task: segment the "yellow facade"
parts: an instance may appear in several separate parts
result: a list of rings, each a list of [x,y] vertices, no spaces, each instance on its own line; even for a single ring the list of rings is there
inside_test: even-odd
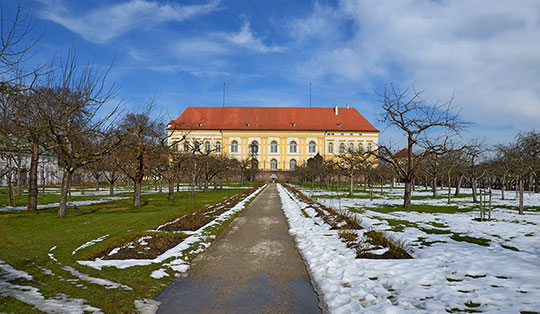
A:
[[[169,144],[178,143],[176,147],[180,151],[184,150],[184,144],[187,143],[186,148],[195,146],[196,141],[200,146],[200,150],[204,151],[208,149],[214,153],[224,154],[239,160],[244,160],[250,157],[249,146],[256,143],[258,148],[255,156],[258,162],[260,170],[293,170],[294,166],[306,163],[309,158],[313,157],[318,153],[325,159],[332,159],[342,151],[352,148],[356,150],[360,149],[364,150],[375,149],[378,143],[378,132],[350,132],[328,131],[268,131],[248,130],[244,131],[226,130],[169,130]]]

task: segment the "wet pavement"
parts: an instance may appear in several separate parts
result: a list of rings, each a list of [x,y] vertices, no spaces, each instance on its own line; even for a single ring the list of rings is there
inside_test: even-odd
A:
[[[191,270],[183,277],[177,279],[155,299],[161,303],[157,313],[321,313],[317,296],[313,289],[303,261],[295,246],[294,241],[288,233],[288,226],[282,211],[279,197],[275,184],[270,184],[218,238],[207,251],[198,256],[193,262]]]

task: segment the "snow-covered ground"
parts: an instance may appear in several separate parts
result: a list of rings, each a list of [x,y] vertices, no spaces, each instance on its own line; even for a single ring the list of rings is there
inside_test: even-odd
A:
[[[307,263],[314,280],[323,294],[331,313],[443,313],[451,311],[462,312],[518,313],[522,311],[538,312],[540,308],[540,211],[528,211],[521,217],[516,210],[502,208],[497,206],[517,206],[517,201],[512,194],[507,192],[508,200],[500,200],[496,190],[493,200],[494,207],[491,222],[478,222],[474,220],[479,214],[469,198],[455,199],[460,208],[470,208],[474,210],[449,214],[441,213],[425,213],[410,211],[397,211],[383,214],[372,209],[388,204],[401,204],[400,196],[403,191],[398,189],[385,193],[385,198],[375,199],[347,199],[323,198],[333,194],[326,192],[303,192],[317,198],[319,202],[337,209],[360,209],[363,214],[357,214],[362,220],[364,227],[384,230],[395,237],[411,243],[413,260],[382,260],[356,259],[356,253],[341,241],[336,231],[314,217],[304,203],[280,186],[279,190],[285,214],[289,222],[290,231]],[[540,196],[526,193],[526,206],[540,206]],[[412,202],[447,207],[445,199],[438,200],[424,199]],[[481,238],[485,245],[463,241],[466,237]],[[429,196],[431,192],[415,192],[413,196]],[[302,207],[309,217],[301,212]],[[462,193],[472,193],[466,190]]]

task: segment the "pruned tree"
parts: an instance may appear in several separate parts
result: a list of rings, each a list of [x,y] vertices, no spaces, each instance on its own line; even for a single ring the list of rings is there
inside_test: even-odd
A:
[[[148,163],[151,157],[159,153],[159,148],[163,143],[167,141],[167,135],[165,131],[165,125],[157,120],[151,118],[152,100],[147,108],[141,113],[129,113],[125,115],[115,130],[120,143],[118,151],[118,155],[115,159],[119,168],[133,181],[134,186],[133,207],[141,207],[141,188],[144,177],[148,174]]]
[[[371,155],[366,152],[349,150],[339,154],[338,157],[338,165],[343,175],[347,177],[349,182],[349,191],[348,196],[352,197],[354,193],[354,186],[355,180],[359,174],[363,172],[365,173],[367,169],[371,167],[371,163],[369,159]]]
[[[100,72],[90,63],[80,70],[78,66],[75,50],[73,48],[59,68],[52,69],[48,75],[45,86],[36,91],[40,96],[39,118],[45,123],[46,133],[45,145],[57,155],[59,165],[63,171],[61,197],[58,212],[58,218],[65,218],[67,198],[73,174],[76,170],[101,159],[116,144],[106,137],[108,128],[112,119],[116,113],[116,107],[109,112],[102,111],[103,106],[115,96],[118,87],[114,84],[107,85],[106,81],[110,68],[104,72]],[[100,142],[99,146],[92,145],[93,140]]]
[[[473,203],[478,201],[477,191],[478,193],[478,181],[484,177],[487,172],[487,168],[482,166],[483,162],[486,160],[486,156],[487,148],[482,142],[478,141],[473,141],[462,150],[463,157],[465,161],[466,167],[466,171],[468,175],[471,182],[472,193]]]
[[[448,191],[447,200],[447,204],[451,204],[452,200],[452,179],[456,177],[456,188],[461,185],[462,175],[457,171],[463,162],[462,158],[463,150],[459,149],[460,150],[452,150],[441,156],[440,161],[441,165],[447,180],[447,187]]]
[[[455,111],[453,104],[453,96],[445,103],[429,103],[423,96],[423,91],[418,91],[413,87],[402,89],[392,86],[385,89],[381,95],[383,112],[380,116],[380,121],[391,127],[395,127],[405,135],[407,143],[407,155],[405,161],[401,161],[394,158],[391,148],[383,145],[379,146],[375,153],[377,157],[385,160],[393,166],[400,177],[405,183],[403,208],[409,208],[411,203],[411,194],[413,181],[421,160],[430,155],[446,149],[445,145],[449,136],[458,134],[467,125],[460,118],[460,113]],[[415,155],[416,151],[423,153]]]
[[[520,132],[517,136],[516,141],[521,150],[528,162],[527,168],[529,169],[532,176],[534,180],[534,189],[535,193],[540,193],[540,178],[539,180],[540,172],[540,131],[532,130],[527,132]]]

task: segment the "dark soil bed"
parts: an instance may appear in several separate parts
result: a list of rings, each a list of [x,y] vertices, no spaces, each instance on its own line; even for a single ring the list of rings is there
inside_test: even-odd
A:
[[[96,257],[106,260],[127,259],[153,259],[182,242],[182,240],[186,238],[186,235],[182,234],[172,234],[156,233],[154,234],[138,234],[123,238],[120,242],[123,244],[115,245],[99,253]],[[116,247],[122,247],[113,254],[110,254]]]
[[[193,231],[197,230],[213,220],[218,216],[229,210],[252,193],[257,190],[258,187],[253,187],[226,199],[218,204],[208,207],[203,211],[199,211],[188,215],[184,215],[171,220],[157,230],[164,231],[174,232],[181,231]]]

